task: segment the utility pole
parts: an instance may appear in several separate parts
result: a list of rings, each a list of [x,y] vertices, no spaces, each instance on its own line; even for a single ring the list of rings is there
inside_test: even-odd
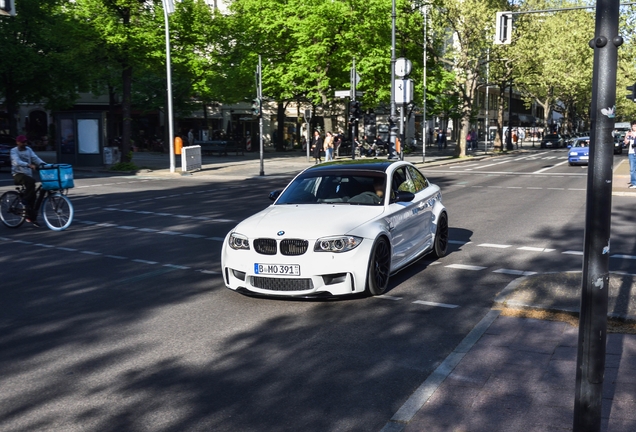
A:
[[[257,97],[259,101],[259,113],[258,117],[259,123],[259,140],[260,162],[260,171],[259,175],[264,177],[264,157],[263,134],[263,124],[262,105],[263,101],[262,90],[262,69],[261,56],[259,53],[259,57],[258,64],[256,73],[257,83]]]
[[[395,55],[396,35],[396,0],[392,0],[392,31],[391,54],[391,105],[389,125],[390,129],[390,146],[388,158],[393,159],[397,157],[396,152],[396,142],[397,128],[396,121],[395,80],[395,65],[396,59]]]
[[[358,119],[356,117],[357,114],[353,108],[355,106],[357,111],[356,96],[357,74],[355,62],[355,57],[353,57],[352,62],[352,67],[350,71],[350,98],[351,102],[349,115],[351,140],[351,155],[352,159],[355,159],[355,146],[356,128]]]
[[[618,34],[619,12],[619,0],[596,0],[596,13],[595,36],[589,43],[594,52],[592,90],[590,152],[587,181],[586,213],[580,318],[579,329],[573,432],[599,432],[601,428],[601,412],[606,350],[609,272],[612,181],[613,143],[611,133],[614,126],[614,112],[616,101],[616,83],[618,48],[624,41]]]

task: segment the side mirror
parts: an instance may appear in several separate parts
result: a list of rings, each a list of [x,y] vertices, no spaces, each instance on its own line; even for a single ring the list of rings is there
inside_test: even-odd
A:
[[[274,201],[279,197],[281,192],[280,190],[278,190],[270,192],[269,197],[270,200]]]
[[[394,198],[391,202],[411,202],[416,197],[413,193],[405,191],[395,191],[394,194]]]
[[[572,145],[568,145],[567,147],[568,149],[572,148]]]

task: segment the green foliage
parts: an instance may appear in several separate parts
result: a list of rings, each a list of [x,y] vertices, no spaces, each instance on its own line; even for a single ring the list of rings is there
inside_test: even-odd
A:
[[[115,164],[113,164],[110,168],[110,170],[114,171],[129,172],[135,172],[139,170],[139,169],[134,163],[130,162],[119,162]]]

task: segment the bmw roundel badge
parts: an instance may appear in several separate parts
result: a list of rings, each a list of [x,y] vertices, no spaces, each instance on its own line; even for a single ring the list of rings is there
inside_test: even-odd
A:
[[[276,234],[279,236],[281,236],[285,234],[285,233],[284,231],[280,231]]]

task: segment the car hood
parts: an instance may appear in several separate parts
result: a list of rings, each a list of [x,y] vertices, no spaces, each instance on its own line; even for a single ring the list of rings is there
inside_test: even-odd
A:
[[[241,222],[234,231],[252,238],[259,237],[303,238],[316,239],[321,237],[333,235],[348,234],[357,227],[381,216],[384,212],[384,206],[337,205],[331,204],[314,204],[306,205],[290,204],[288,205],[273,205]],[[279,235],[280,231],[285,233]]]

